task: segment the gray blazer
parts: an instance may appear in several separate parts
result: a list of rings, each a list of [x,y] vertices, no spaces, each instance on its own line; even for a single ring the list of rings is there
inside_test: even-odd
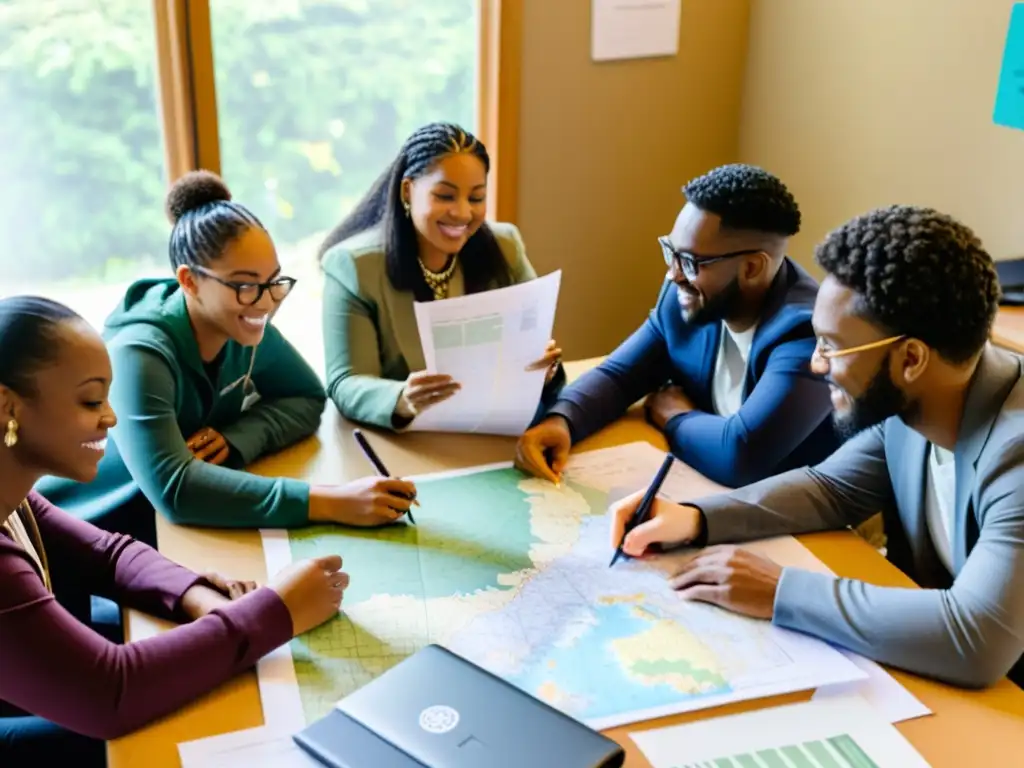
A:
[[[708,544],[856,526],[881,509],[885,521],[889,559],[925,589],[890,588],[786,567],[775,598],[774,624],[816,636],[884,663],[965,687],[985,687],[1006,675],[1024,686],[1024,359],[987,345],[968,392],[959,438],[955,447],[956,477],[955,530],[950,534],[955,574],[947,572],[933,547],[925,517],[926,440],[896,417],[857,435],[816,467],[797,469],[734,491],[692,502],[704,512]]]

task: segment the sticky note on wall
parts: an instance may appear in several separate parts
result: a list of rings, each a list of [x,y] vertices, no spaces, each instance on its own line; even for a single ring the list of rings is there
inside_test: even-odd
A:
[[[1017,2],[1012,9],[999,82],[993,119],[996,124],[1024,130],[1024,2]]]

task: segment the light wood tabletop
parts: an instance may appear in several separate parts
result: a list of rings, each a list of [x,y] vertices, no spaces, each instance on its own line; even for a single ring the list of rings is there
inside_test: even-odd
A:
[[[1024,307],[1001,307],[997,315],[993,329],[992,338],[995,343],[1024,355]]]
[[[895,677],[933,711],[934,715],[903,723],[897,726],[931,765],[940,768],[969,765],[1007,765],[1005,755],[1024,756],[1024,692],[1006,680],[984,691],[965,691],[892,670]],[[108,745],[109,768],[178,768],[177,743],[263,725],[255,672],[248,672],[225,684],[177,712]],[[371,439],[384,464],[397,474],[412,475],[510,460],[514,454],[514,439],[471,435],[386,434],[373,432]],[[195,570],[215,569],[234,577],[267,582],[259,532],[190,528],[173,525],[157,515],[159,549],[169,557]],[[337,483],[368,474],[370,469],[351,436],[351,428],[329,404],[318,435],[254,466],[253,471],[267,475],[302,477],[314,482]],[[798,537],[807,547],[840,577],[856,578],[880,585],[910,587],[914,584],[859,537],[848,531]],[[649,768],[649,764],[628,736],[630,732],[809,699],[810,691],[649,721],[606,731],[627,749],[626,768]],[[664,438],[644,422],[637,408],[625,417],[575,448],[579,452],[643,439],[665,450]],[[127,636],[137,638],[171,626],[130,610],[127,614]],[[714,485],[694,472],[693,483],[709,488]],[[585,361],[572,365],[570,376],[590,364]]]

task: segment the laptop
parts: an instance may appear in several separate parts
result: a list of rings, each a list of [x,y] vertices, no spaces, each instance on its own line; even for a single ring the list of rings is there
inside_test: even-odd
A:
[[[996,261],[995,266],[1000,283],[1002,292],[1001,304],[1005,306],[1024,306],[1024,257],[1015,259]]]
[[[329,768],[521,768],[620,768],[626,754],[617,743],[440,645],[428,645],[338,703],[329,714],[292,737],[299,746]]]

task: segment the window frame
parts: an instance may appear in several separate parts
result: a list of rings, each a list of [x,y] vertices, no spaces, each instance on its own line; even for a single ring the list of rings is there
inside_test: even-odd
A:
[[[219,137],[213,49],[209,0],[153,0],[156,37],[158,101],[164,137],[167,180],[168,186],[190,170],[204,169],[221,174]],[[517,214],[520,78],[524,0],[476,0],[479,4],[477,80],[477,132],[488,148],[492,163],[488,212],[489,219],[515,223]]]

